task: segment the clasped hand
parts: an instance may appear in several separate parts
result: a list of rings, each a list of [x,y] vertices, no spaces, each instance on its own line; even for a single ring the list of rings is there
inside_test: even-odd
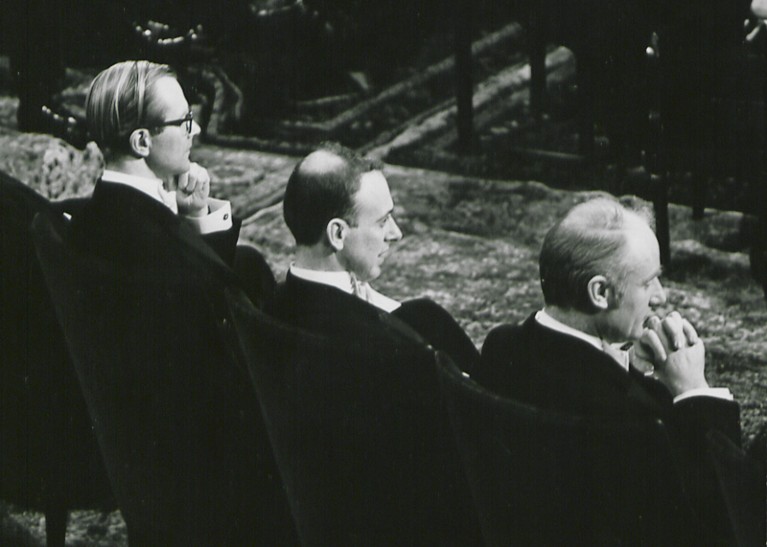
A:
[[[170,185],[176,189],[176,198],[179,214],[183,216],[194,217],[198,217],[205,216],[208,212],[208,198],[210,190],[210,177],[207,170],[198,164],[193,162],[188,172],[176,176]]]
[[[650,364],[654,368],[653,376],[664,384],[674,397],[693,389],[709,388],[705,378],[705,348],[693,326],[677,312],[672,312],[662,319],[654,316],[648,320],[642,337],[633,347],[632,358]]]

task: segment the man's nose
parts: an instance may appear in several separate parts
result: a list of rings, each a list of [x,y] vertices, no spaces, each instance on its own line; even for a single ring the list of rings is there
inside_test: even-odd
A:
[[[386,239],[388,241],[399,241],[403,235],[398,225],[394,219],[390,219],[389,228]]]
[[[650,302],[651,306],[656,307],[664,305],[666,302],[666,295],[661,283],[659,279],[654,280],[654,292],[651,297]]]
[[[201,128],[198,123],[194,120],[192,120],[192,130],[189,137],[193,137],[201,133]]]

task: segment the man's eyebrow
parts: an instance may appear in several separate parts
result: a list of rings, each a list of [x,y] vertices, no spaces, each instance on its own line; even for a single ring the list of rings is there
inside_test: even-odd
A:
[[[660,277],[663,273],[663,267],[661,266],[650,275],[646,278],[646,281],[650,281],[655,278]]]

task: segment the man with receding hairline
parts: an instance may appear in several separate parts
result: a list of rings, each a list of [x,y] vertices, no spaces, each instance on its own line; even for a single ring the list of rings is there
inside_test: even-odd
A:
[[[684,455],[679,466],[703,525],[710,527],[711,538],[729,538],[726,506],[706,447],[708,435],[713,432],[727,439],[736,453],[740,446],[739,408],[728,389],[710,387],[705,379],[704,346],[692,325],[675,311],[660,319],[656,314],[667,298],[659,279],[661,272],[658,243],[651,227],[651,213],[645,209],[628,209],[614,199],[598,198],[576,205],[546,234],[539,257],[540,279],[545,306],[519,325],[502,325],[490,331],[483,345],[480,364],[473,378],[496,393],[540,408],[578,416],[662,420],[679,455]]]
[[[475,346],[449,313],[431,300],[421,299],[399,302],[373,289],[369,283],[381,275],[384,261],[403,234],[393,216],[394,204],[380,163],[362,157],[340,145],[328,143],[309,154],[297,164],[287,184],[283,207],[285,221],[296,241],[295,261],[290,267],[287,277],[267,311],[287,322],[314,332],[350,340],[362,340],[380,337],[390,339],[403,335],[416,338],[446,352],[464,369],[471,369],[479,357]]]

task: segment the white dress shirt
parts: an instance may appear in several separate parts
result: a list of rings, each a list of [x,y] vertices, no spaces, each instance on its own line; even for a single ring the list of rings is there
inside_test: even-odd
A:
[[[622,349],[625,344],[609,344],[594,336],[583,332],[564,324],[552,317],[544,310],[539,310],[535,316],[535,320],[542,326],[585,341],[593,346],[597,349],[606,353],[612,357],[622,368],[628,372],[630,360],[629,352]],[[675,403],[689,397],[698,396],[709,396],[729,400],[733,400],[733,396],[728,388],[712,388],[712,387],[689,390],[674,397]]]
[[[155,178],[147,178],[110,170],[104,170],[101,179],[105,182],[127,185],[166,205],[174,214],[178,214],[175,191],[168,192],[164,188],[162,180]],[[201,217],[182,216],[184,220],[190,224],[201,234],[229,230],[232,226],[231,204],[227,201],[211,198],[207,198],[209,213]]]
[[[346,271],[320,271],[301,268],[291,264],[290,269],[290,273],[295,276],[304,280],[328,285],[339,289],[349,294],[355,294],[354,284],[351,274]],[[356,281],[357,287],[359,291],[363,295],[357,295],[369,303],[387,312],[391,312],[402,306],[399,302],[384,295],[374,290],[368,283]]]

